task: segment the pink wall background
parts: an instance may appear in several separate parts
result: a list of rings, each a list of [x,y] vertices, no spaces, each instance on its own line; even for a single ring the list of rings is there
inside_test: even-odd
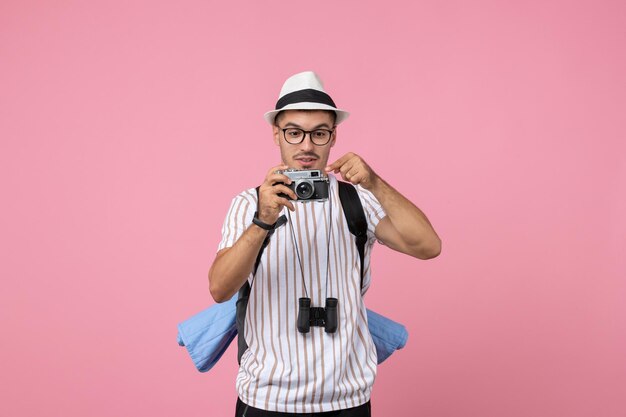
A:
[[[2,358],[0,416],[233,416],[236,364],[234,346],[210,374],[197,373],[184,349],[176,344],[176,324],[213,303],[206,281],[228,205],[235,192],[257,184],[279,157],[261,114],[273,107],[284,78],[308,68],[319,72],[337,103],[353,115],[340,129],[334,158],[350,150],[361,154],[380,174],[424,210],[444,242],[442,255],[431,261],[414,260],[380,247],[375,249],[374,284],[366,299],[368,306],[408,325],[409,345],[380,367],[372,399],[374,415],[551,417],[626,416],[626,224],[624,118],[626,107],[625,7],[622,1],[475,1],[387,2],[339,1],[162,2],[157,1],[3,1],[0,5],[0,169],[2,188],[0,326]]]

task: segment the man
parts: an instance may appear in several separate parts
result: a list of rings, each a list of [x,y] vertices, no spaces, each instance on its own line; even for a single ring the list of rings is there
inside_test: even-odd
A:
[[[244,331],[248,348],[242,356],[236,383],[238,394],[236,416],[285,416],[321,413],[330,416],[370,416],[370,395],[376,372],[376,353],[367,325],[366,309],[362,297],[370,283],[370,252],[376,240],[393,249],[423,260],[437,257],[441,249],[441,242],[426,216],[413,204],[378,176],[362,158],[351,152],[328,164],[330,151],[337,139],[337,126],[348,117],[348,113],[337,108],[314,72],[304,72],[291,76],[283,86],[275,110],[265,113],[265,119],[272,125],[274,142],[280,149],[282,164],[269,169],[257,193],[253,187],[234,198],[224,224],[216,258],[209,272],[210,293],[217,302],[227,301],[248,281],[251,286]],[[341,207],[337,180],[334,174],[355,185],[366,215],[368,226],[368,239],[365,250],[363,286],[361,282],[360,259]],[[289,186],[292,182],[283,170],[319,170],[329,178],[328,200],[301,202]],[[301,298],[309,298],[311,307],[328,307],[328,299],[337,299],[337,327],[335,331],[312,325],[306,334],[297,325]],[[253,270],[257,256],[269,231],[273,233],[262,255],[255,275]],[[284,214],[286,222],[277,221]]]

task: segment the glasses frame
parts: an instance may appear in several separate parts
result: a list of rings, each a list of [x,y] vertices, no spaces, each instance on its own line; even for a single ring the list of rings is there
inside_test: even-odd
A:
[[[283,133],[283,137],[288,144],[292,144],[294,145],[302,143],[305,139],[308,133],[310,141],[315,145],[318,146],[324,146],[328,144],[332,139],[332,137],[335,132],[335,127],[332,129],[326,129],[322,128],[316,129],[309,131],[299,128],[295,127],[279,128]],[[318,131],[325,131],[329,133],[329,138],[325,143],[321,144],[317,143],[313,140],[312,133]],[[299,141],[295,142],[290,141],[286,137],[286,130],[294,129],[303,132],[303,136]]]

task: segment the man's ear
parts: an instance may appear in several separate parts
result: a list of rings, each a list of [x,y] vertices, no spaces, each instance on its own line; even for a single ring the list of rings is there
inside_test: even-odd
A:
[[[335,129],[332,135],[333,135],[333,137],[330,143],[330,147],[333,147],[335,144],[336,139],[337,135],[337,130]]]
[[[275,144],[278,145],[280,144],[280,130],[278,126],[274,125],[273,126],[273,135]]]

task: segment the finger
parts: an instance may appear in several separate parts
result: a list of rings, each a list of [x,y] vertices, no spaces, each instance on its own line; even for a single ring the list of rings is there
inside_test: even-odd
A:
[[[347,180],[346,175],[348,175],[351,171],[355,170],[355,162],[354,160],[350,160],[341,166],[340,171],[343,178]]]
[[[297,200],[297,196],[293,190],[288,187],[280,184],[278,185],[263,188],[262,192],[260,194],[261,203],[259,204],[274,211],[280,211],[281,207],[279,206],[285,205],[279,202],[283,200],[289,201],[289,197],[292,200]],[[295,210],[291,202],[290,201],[288,205],[292,211]]]
[[[281,197],[277,195],[273,197],[272,201],[272,205],[275,205],[275,210],[276,210],[278,214],[282,209],[282,207],[287,207],[290,211],[295,211],[295,208],[290,200],[284,197]]]
[[[271,173],[273,174],[268,174],[264,183],[265,184],[269,186],[272,186],[277,184],[278,183],[291,184],[292,180],[287,176],[283,174]]]
[[[355,185],[361,183],[368,178],[368,172],[360,166],[356,166],[349,170],[349,171],[342,175],[345,180]]]
[[[361,167],[357,166],[353,166],[346,170],[346,176],[349,176],[347,177],[352,178],[357,175],[361,172],[363,172],[363,170]]]
[[[349,152],[325,168],[326,172],[334,171],[336,174],[340,168],[350,159],[354,156],[354,154],[350,152]]]
[[[289,167],[286,165],[277,165],[279,166],[272,167],[267,173],[264,181],[261,185],[261,189],[272,186],[278,182],[283,182],[288,184],[292,181],[288,177],[282,174],[276,172],[281,171]]]
[[[267,171],[266,178],[272,174],[274,174],[278,171],[282,171],[288,168],[288,165],[282,164],[281,164],[271,168],[271,169]]]
[[[290,188],[286,186],[281,184],[276,185],[272,187],[272,191],[276,196],[280,193],[288,195],[292,200],[297,200],[297,196],[294,191]]]
[[[352,183],[354,179],[354,175],[353,175],[349,173],[342,173],[342,177],[344,180]]]
[[[288,177],[285,176],[281,174],[274,174],[266,178],[266,179],[264,183],[267,187],[271,187],[276,185],[279,184],[287,184],[287,185],[291,184],[292,180]]]
[[[349,180],[352,184],[356,185],[361,184],[364,179],[364,175],[361,174],[363,173],[358,173],[354,175],[350,175],[350,179]]]
[[[285,198],[280,198],[280,204],[286,207],[293,212],[295,211],[295,207],[294,207],[292,202],[289,200]]]

